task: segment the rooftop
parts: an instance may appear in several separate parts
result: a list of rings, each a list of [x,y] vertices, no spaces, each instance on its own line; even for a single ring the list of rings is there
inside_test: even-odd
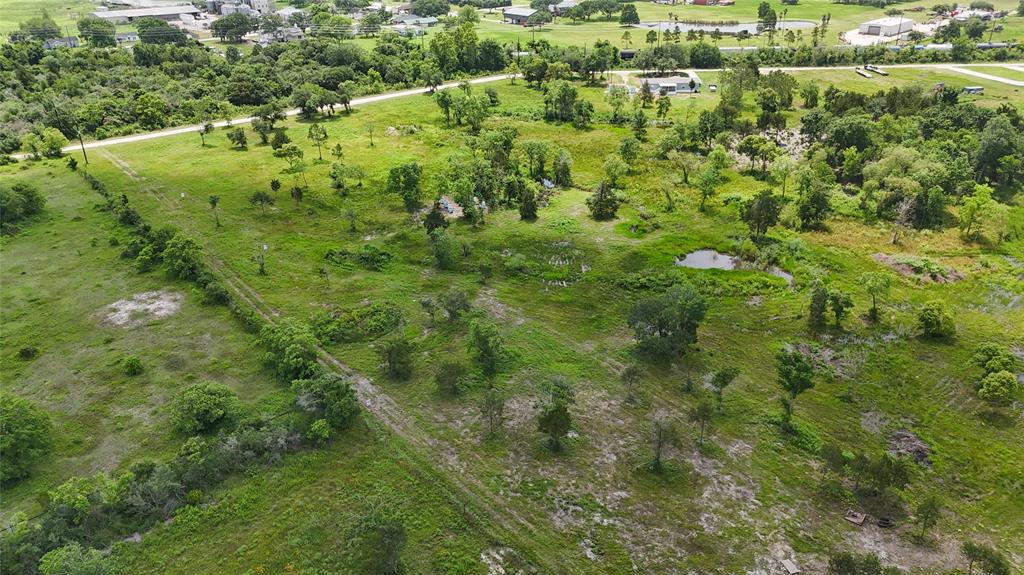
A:
[[[913,25],[916,23],[912,20],[907,18],[894,16],[892,17],[885,17],[863,23],[866,25],[889,26]]]
[[[163,16],[181,14],[200,14],[201,10],[190,5],[182,5],[178,6],[164,6],[148,8],[117,10],[97,11],[92,14],[98,17],[107,19],[114,18],[134,18],[150,16]]]
[[[522,6],[517,7],[508,7],[503,9],[502,13],[505,15],[519,16],[528,17],[538,11],[529,7]]]

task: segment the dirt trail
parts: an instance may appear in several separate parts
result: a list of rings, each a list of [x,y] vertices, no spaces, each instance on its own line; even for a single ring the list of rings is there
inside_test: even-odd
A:
[[[322,347],[316,346],[319,364],[349,378],[362,404],[378,421],[408,444],[423,466],[435,466],[455,489],[462,500],[484,515],[490,525],[496,526],[508,543],[525,550],[531,535],[538,530],[533,522],[519,513],[501,496],[494,493],[474,475],[467,474],[451,455],[457,452],[448,443],[436,439],[417,425],[415,419],[407,413],[387,394],[366,377],[345,364]],[[280,311],[271,305],[222,260],[213,255],[208,243],[205,248],[207,262],[240,302],[252,309],[264,322],[274,324],[282,320]],[[561,559],[531,554],[534,562],[546,572],[559,572],[565,569]],[[104,156],[136,183],[144,180],[125,161],[104,150]],[[149,186],[140,186],[140,191],[151,195],[162,207],[171,208],[170,201]]]

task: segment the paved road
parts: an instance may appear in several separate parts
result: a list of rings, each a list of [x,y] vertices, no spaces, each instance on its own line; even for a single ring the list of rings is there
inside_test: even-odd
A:
[[[95,141],[85,143],[86,150],[142,141],[199,131],[199,125],[189,125],[159,131]],[[1024,86],[1024,82],[996,76],[959,66],[948,64],[893,64],[882,68],[939,69],[964,74],[1019,87]],[[352,99],[350,106],[355,107],[425,93],[428,88],[415,88]],[[790,72],[803,71],[852,70],[857,66],[829,66],[827,67],[765,67],[760,69],[765,72],[780,70]],[[509,79],[507,73],[471,79],[470,84],[480,84]],[[251,123],[253,116],[214,122],[215,127]],[[970,65],[974,67],[1016,67],[1011,63],[981,63]],[[641,70],[620,70],[610,72],[619,75],[638,74]],[[65,153],[82,149],[80,145],[69,145],[64,148]],[[440,85],[439,89],[453,88],[458,86],[457,81]],[[698,73],[723,71],[719,69],[697,69],[692,71]],[[287,116],[293,116],[299,113],[298,108],[286,111]],[[24,159],[27,154],[16,154],[15,158]]]

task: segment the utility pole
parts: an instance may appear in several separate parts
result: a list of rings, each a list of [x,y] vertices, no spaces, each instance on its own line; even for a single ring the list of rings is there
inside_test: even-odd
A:
[[[52,113],[55,119],[61,127],[62,131],[66,131],[68,127],[64,122],[53,100],[52,96],[48,96],[44,101],[49,104]],[[89,161],[84,144],[84,142],[78,122],[74,123],[75,132],[76,136],[80,143],[81,150],[85,164],[88,165]]]

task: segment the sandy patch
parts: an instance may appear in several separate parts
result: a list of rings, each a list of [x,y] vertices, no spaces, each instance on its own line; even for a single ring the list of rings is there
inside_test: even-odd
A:
[[[104,323],[118,327],[131,328],[139,326],[151,321],[173,315],[179,311],[184,298],[183,294],[166,290],[160,290],[135,294],[131,298],[119,300],[109,305],[105,309]]]

